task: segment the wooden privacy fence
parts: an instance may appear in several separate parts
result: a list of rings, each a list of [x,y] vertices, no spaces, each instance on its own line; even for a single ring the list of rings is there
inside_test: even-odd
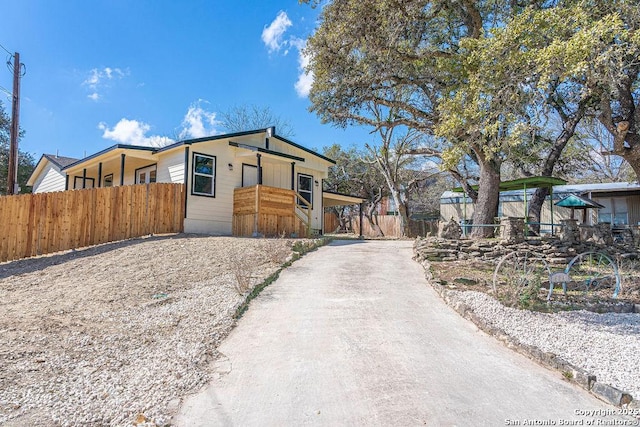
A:
[[[377,215],[374,219],[380,227],[385,237],[400,237],[402,233],[400,227],[400,218],[395,215]],[[412,218],[409,222],[409,237],[426,236],[429,234],[436,235],[438,228],[438,221],[424,220],[413,220]],[[325,212],[324,216],[325,232],[330,233],[334,232],[339,226],[339,220],[333,212]],[[374,237],[375,233],[368,220],[364,217],[363,222],[363,235],[366,237]],[[359,218],[357,215],[352,218],[351,223],[352,228],[351,232],[359,234]]]
[[[183,231],[185,192],[183,184],[154,183],[135,185],[0,197],[0,262],[114,241],[158,233],[174,233]]]
[[[398,237],[402,235],[400,225],[400,219],[398,216],[390,215],[378,215],[374,219],[380,227],[385,237]],[[367,218],[363,218],[363,235],[365,236],[372,237],[376,235]],[[352,222],[353,226],[353,230],[355,233],[359,233],[360,227],[359,222],[361,221],[357,215]]]
[[[266,236],[279,236],[284,235],[289,236],[293,233],[300,237],[307,237],[309,232],[311,209],[306,200],[302,201],[309,207],[302,209],[296,206],[296,198],[300,197],[295,191],[291,190],[259,185],[234,189],[234,198],[232,232],[233,236],[252,236],[259,234]],[[304,219],[300,217],[296,210],[301,211],[300,215],[304,215]]]

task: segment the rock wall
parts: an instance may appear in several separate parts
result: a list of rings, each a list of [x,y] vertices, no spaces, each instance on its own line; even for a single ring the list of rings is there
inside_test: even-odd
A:
[[[582,252],[593,251],[603,251],[610,254],[619,253],[636,253],[636,248],[632,245],[627,245],[623,242],[607,245],[598,243],[594,241],[580,242],[563,240],[559,238],[532,238],[527,240],[483,239],[448,239],[428,237],[416,239],[414,243],[415,258],[419,261],[425,260],[430,261],[452,261],[474,259],[497,262],[499,258],[513,251],[530,251],[544,258],[549,264],[565,266],[571,259]]]

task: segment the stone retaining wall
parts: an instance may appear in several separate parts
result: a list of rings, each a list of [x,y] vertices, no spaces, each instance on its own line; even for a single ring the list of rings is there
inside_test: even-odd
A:
[[[489,239],[448,239],[432,237],[417,238],[413,245],[417,260],[440,261],[450,261],[476,259],[491,262],[495,262],[504,255],[514,251],[529,251],[543,258],[551,265],[566,265],[572,258],[581,253],[589,251],[602,251],[611,255],[616,254],[629,254],[626,256],[636,256],[637,252],[635,246],[623,243],[615,244],[604,244],[591,241],[578,241],[574,239],[568,240],[557,237],[534,237],[523,240]]]

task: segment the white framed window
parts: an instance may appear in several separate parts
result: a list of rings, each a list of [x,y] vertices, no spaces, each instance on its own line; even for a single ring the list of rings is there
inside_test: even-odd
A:
[[[198,153],[193,153],[192,172],[192,194],[204,196],[215,197],[215,186],[216,164],[216,158],[217,157]]]
[[[142,168],[136,170],[136,184],[155,183],[157,174],[157,165],[153,165]]]
[[[113,185],[113,174],[109,174],[109,175],[104,176],[103,183],[103,187],[112,187]]]
[[[313,207],[313,177],[309,175],[298,173],[298,193]],[[300,201],[297,202],[301,207],[306,208],[306,205]]]

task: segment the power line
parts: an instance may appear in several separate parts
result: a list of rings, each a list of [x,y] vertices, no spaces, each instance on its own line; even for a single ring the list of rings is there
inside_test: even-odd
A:
[[[5,93],[9,96],[12,96],[12,93],[5,88],[1,86],[0,87],[0,91],[1,91]]]
[[[10,55],[13,56],[13,54],[1,44],[0,43],[0,48],[1,48],[5,51]]]

